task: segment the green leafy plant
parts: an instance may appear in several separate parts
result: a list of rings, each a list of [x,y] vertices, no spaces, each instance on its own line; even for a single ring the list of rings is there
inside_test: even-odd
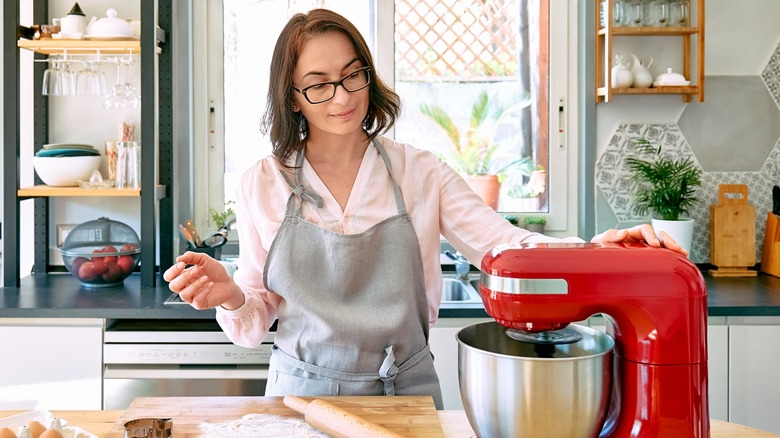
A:
[[[701,185],[702,170],[688,157],[675,159],[664,157],[660,146],[656,148],[645,138],[633,140],[639,154],[626,160],[632,174],[631,181],[639,184],[636,192],[634,212],[643,216],[652,210],[664,220],[679,220],[681,215],[688,213],[690,208],[700,201],[695,189]],[[654,156],[653,160],[640,158],[640,156]]]
[[[235,203],[234,201],[229,201],[225,203],[225,209],[221,212],[216,210],[212,208],[209,208],[209,213],[212,221],[218,229],[226,225],[226,222],[229,217],[235,214],[235,213],[232,207]]]
[[[503,217],[509,222],[513,225],[517,226],[519,223],[519,217],[515,215],[504,215]]]
[[[546,218],[542,216],[526,216],[524,219],[524,223],[531,225],[529,224],[545,225],[546,223]]]
[[[453,148],[450,153],[442,157],[446,161],[458,172],[465,175],[498,175],[500,179],[506,176],[506,172],[513,168],[528,175],[540,165],[528,156],[500,165],[495,153],[503,146],[509,143],[516,142],[516,136],[499,141],[495,139],[498,128],[509,116],[531,104],[531,99],[527,96],[515,104],[507,108],[491,100],[487,93],[483,91],[472,106],[470,119],[468,127],[462,130],[458,128],[451,117],[439,106],[432,104],[420,104],[420,111],[444,130],[452,144]]]
[[[529,198],[534,198],[545,192],[545,179],[543,166],[537,164],[531,168],[531,166],[521,169],[521,172],[525,174],[531,175],[530,179],[525,183],[520,183],[512,186],[506,191],[507,196],[514,199]]]

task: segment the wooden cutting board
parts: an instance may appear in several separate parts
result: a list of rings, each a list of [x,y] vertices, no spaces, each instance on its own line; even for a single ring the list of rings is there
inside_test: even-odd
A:
[[[708,272],[714,276],[730,276],[734,277],[757,276],[757,271],[748,269],[756,264],[756,217],[755,206],[748,204],[748,186],[741,184],[720,184],[719,188],[718,205],[710,205],[710,237],[711,263],[718,268]]]
[[[236,420],[247,414],[270,414],[293,417],[303,419],[303,415],[283,405],[282,397],[138,397],[122,414],[107,434],[106,438],[124,438],[124,423],[130,420],[142,418],[173,418],[173,438],[190,438],[199,437],[202,433],[198,426],[201,422],[218,423]],[[431,397],[415,396],[368,396],[366,397],[317,397],[397,433],[407,437],[432,438],[444,438],[440,420]],[[315,397],[301,397],[312,401]]]

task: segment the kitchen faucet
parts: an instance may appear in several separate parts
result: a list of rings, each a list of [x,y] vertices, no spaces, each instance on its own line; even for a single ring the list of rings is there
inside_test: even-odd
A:
[[[459,280],[464,281],[468,281],[468,274],[470,270],[470,263],[457,251],[454,255],[450,250],[445,250],[444,253],[447,257],[454,261],[457,276]]]

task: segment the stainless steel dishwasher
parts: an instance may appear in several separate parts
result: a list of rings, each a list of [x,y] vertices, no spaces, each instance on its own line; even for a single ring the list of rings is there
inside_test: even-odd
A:
[[[214,320],[123,320],[108,321],[104,338],[103,409],[126,409],[135,397],[142,396],[260,396],[264,394],[274,334],[273,330],[260,348],[250,349],[237,346],[231,343]]]

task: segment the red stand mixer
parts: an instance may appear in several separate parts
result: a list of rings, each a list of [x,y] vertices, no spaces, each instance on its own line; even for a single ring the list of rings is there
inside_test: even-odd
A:
[[[487,313],[502,325],[530,334],[562,329],[572,322],[585,320],[595,314],[605,314],[607,332],[615,341],[612,396],[600,437],[684,437],[707,438],[710,432],[707,377],[707,308],[705,283],[699,270],[685,257],[668,250],[649,247],[644,244],[577,244],[560,243],[556,244],[530,244],[499,246],[483,258],[480,291]]]

